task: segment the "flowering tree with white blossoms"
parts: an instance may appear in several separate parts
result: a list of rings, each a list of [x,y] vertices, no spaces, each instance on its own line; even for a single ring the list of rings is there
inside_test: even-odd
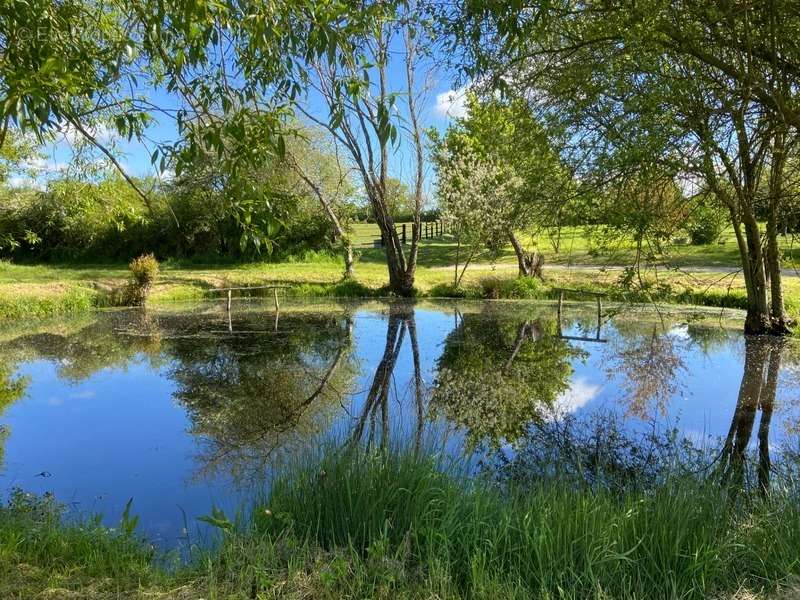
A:
[[[457,242],[456,260],[454,267],[454,285],[458,287],[470,262],[481,248],[494,245],[500,240],[506,240],[511,226],[509,220],[514,211],[515,198],[523,181],[506,165],[495,159],[480,156],[467,146],[455,153],[443,145],[433,154],[437,173],[437,191],[443,220],[447,223]],[[463,263],[460,263],[462,248],[466,254]]]

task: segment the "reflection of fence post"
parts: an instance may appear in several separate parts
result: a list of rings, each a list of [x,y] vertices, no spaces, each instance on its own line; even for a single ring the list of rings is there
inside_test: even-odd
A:
[[[601,322],[602,318],[602,303],[601,296],[597,294],[597,310],[598,326]]]
[[[559,331],[559,335],[561,335],[562,312],[563,308],[564,292],[563,290],[559,290],[559,294],[557,312],[558,327]]]
[[[596,337],[599,341],[601,333],[602,315],[602,303],[601,296],[597,294],[597,328]]]

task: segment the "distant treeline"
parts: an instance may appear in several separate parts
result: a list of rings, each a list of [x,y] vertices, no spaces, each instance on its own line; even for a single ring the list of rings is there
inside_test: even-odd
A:
[[[31,260],[127,260],[144,253],[153,252],[160,258],[248,259],[283,256],[333,249],[337,242],[331,223],[322,212],[317,202],[300,189],[295,193],[275,192],[262,202],[250,204],[246,215],[241,219],[225,196],[203,189],[172,184],[157,184],[149,195],[150,206],[122,179],[110,178],[97,182],[88,182],[66,179],[50,182],[44,190],[0,188],[0,258]],[[346,222],[374,222],[370,207],[352,203],[344,207]],[[411,212],[399,210],[394,218],[399,222],[412,221]],[[271,241],[270,246],[258,246],[251,241],[259,235]],[[423,221],[438,219],[438,210],[424,212]]]
[[[127,260],[148,251],[162,258],[173,257],[179,258],[216,257],[247,258],[266,253],[245,239],[242,225],[225,202],[211,191],[204,193],[183,193],[172,186],[162,186],[150,195],[150,208],[123,180],[109,179],[98,183],[64,180],[50,183],[45,190],[25,189],[0,191],[0,257],[48,260],[69,260],[92,259]],[[259,227],[279,229],[273,252],[288,253],[307,249],[322,250],[333,240],[328,220],[315,214],[315,206],[297,199],[286,198],[280,207],[275,203],[251,210],[248,216],[249,224],[258,232]],[[276,223],[275,212],[281,213]]]

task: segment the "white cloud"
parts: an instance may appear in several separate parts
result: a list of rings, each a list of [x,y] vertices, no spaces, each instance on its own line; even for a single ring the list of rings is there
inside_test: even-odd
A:
[[[117,132],[104,123],[98,123],[95,125],[86,127],[87,132],[101,144],[106,144],[110,142],[117,136]],[[64,141],[71,145],[73,145],[85,139],[81,133],[70,123],[65,123],[58,128]]]
[[[68,167],[67,163],[61,162],[54,159],[49,160],[42,156],[37,156],[27,161],[21,165],[23,170],[30,171],[41,174],[52,173],[58,173],[66,171]]]
[[[32,177],[23,175],[15,175],[10,177],[9,177],[6,183],[11,189],[33,188],[39,190],[44,190],[45,186],[44,183]]]
[[[434,110],[437,115],[449,118],[461,118],[465,117],[467,113],[466,102],[466,96],[467,88],[465,86],[455,90],[451,90],[441,93],[436,96],[436,102]]]
[[[571,385],[569,389],[559,395],[553,407],[553,413],[557,416],[562,416],[568,413],[572,413],[583,407],[596,398],[601,389],[600,385],[591,384],[582,377],[578,377]]]
[[[156,169],[156,176],[160,181],[165,182],[169,182],[175,179],[175,174],[174,170],[168,168],[164,170],[166,171],[161,172]]]

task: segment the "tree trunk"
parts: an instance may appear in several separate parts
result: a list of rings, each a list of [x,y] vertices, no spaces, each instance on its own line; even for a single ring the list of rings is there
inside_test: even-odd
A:
[[[788,320],[785,310],[782,286],[782,281],[780,251],[778,244],[778,229],[779,209],[783,195],[783,184],[785,160],[785,137],[779,133],[774,140],[769,183],[769,206],[766,229],[766,266],[770,289],[771,326],[772,332],[777,334],[790,333]]]
[[[394,222],[389,213],[386,203],[380,198],[372,197],[371,201],[376,220],[384,240],[389,278],[389,287],[392,292],[400,296],[407,297],[413,296],[414,292],[415,262],[406,261],[400,238],[396,231]]]
[[[518,263],[519,275],[521,277],[525,276],[529,277],[534,276],[542,279],[543,256],[536,251],[529,252],[525,250],[517,238],[513,231],[508,231],[508,236],[516,255]]]
[[[348,238],[343,241],[344,250],[343,248],[345,267],[344,277],[347,279],[354,278],[354,260],[353,251],[351,243]]]
[[[750,285],[747,291],[748,299],[747,313],[745,323],[745,334],[764,334],[772,332],[771,314],[767,296],[767,285],[761,241],[760,230],[754,215],[747,213],[744,217],[745,242],[746,254],[742,259],[743,267],[748,270],[750,278]]]

